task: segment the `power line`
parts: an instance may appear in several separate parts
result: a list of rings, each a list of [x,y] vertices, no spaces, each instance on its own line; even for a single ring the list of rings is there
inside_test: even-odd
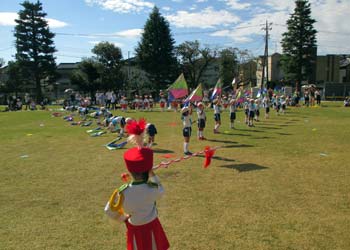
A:
[[[340,35],[349,36],[350,34],[350,33],[346,32],[329,31],[325,30],[317,30],[317,29],[315,30],[319,33],[323,33],[336,34]],[[277,26],[288,27],[287,25],[279,24],[273,24]]]
[[[100,37],[111,37],[124,38],[125,36],[117,34],[113,34],[93,33],[67,33],[57,32],[56,35],[67,36],[85,37],[89,38]],[[222,31],[224,31],[227,29],[215,29],[213,30],[201,31],[179,32],[173,34],[177,36],[185,35],[200,34],[204,34]],[[261,24],[257,25],[243,26],[235,27],[234,30],[240,29],[243,29],[255,27],[260,27],[264,24]]]

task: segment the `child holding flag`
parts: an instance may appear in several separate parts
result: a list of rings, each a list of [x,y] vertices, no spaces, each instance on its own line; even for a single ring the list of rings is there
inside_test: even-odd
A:
[[[197,113],[198,121],[197,119],[198,129],[198,133],[197,135],[199,140],[206,140],[206,139],[203,134],[204,129],[206,124],[206,116],[204,108],[204,104],[201,102],[200,101],[197,105]]]
[[[234,127],[234,122],[236,118],[236,103],[235,99],[231,99],[229,103],[230,107],[229,105],[230,113],[230,128],[233,129]]]
[[[249,115],[248,126],[252,127],[254,126],[253,122],[256,109],[256,107],[254,99],[250,99],[250,103],[248,105]]]
[[[159,179],[152,170],[153,164],[153,151],[149,148],[142,147],[144,130],[146,126],[146,121],[142,119],[138,122],[134,121],[129,124],[126,128],[129,135],[129,140],[134,142],[138,146],[127,150],[124,154],[124,159],[127,169],[133,177],[133,182],[123,185],[114,192],[107,203],[104,210],[108,217],[112,219],[126,224],[127,232],[127,250],[150,250],[154,249],[161,250],[165,250],[169,249],[169,244],[166,235],[158,218],[158,214],[156,206],[156,202],[163,196],[164,190]]]
[[[214,105],[213,104],[214,112],[214,117],[215,123],[214,130],[213,130],[215,134],[219,133],[219,131],[218,130],[221,125],[221,114],[220,116],[221,110],[221,101],[218,97],[218,99],[215,99],[213,103]]]

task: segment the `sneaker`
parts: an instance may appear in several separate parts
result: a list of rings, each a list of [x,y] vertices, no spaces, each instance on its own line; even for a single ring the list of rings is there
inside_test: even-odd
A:
[[[208,140],[204,137],[201,137],[201,140]]]
[[[191,155],[193,154],[189,151],[183,153],[186,155]]]

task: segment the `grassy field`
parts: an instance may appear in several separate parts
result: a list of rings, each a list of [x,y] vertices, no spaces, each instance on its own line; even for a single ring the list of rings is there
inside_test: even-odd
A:
[[[227,111],[222,114],[223,125],[220,130],[228,133],[212,134],[213,120],[211,111],[207,112],[208,122],[205,134],[207,141],[196,141],[196,126],[189,146],[192,152],[201,151],[206,145],[223,147],[217,151],[211,166],[207,169],[202,169],[203,157],[196,157],[157,171],[166,190],[166,195],[158,203],[159,215],[173,250],[250,250],[254,249],[322,250],[350,249],[350,109],[344,108],[339,104],[326,103],[322,108],[292,108],[283,116],[277,116],[273,111],[269,120],[263,119],[252,128],[247,128],[243,122],[243,112],[239,111],[235,130],[230,130]],[[109,151],[103,146],[116,136],[109,133],[100,137],[89,137],[85,131],[89,128],[70,125],[61,118],[51,117],[51,111],[0,112],[0,177],[0,248],[5,250],[64,249],[118,250],[125,249],[125,226],[112,224],[104,215],[103,208],[113,190],[121,185],[120,174],[125,171],[122,155],[125,150]],[[159,133],[156,137],[155,164],[163,161],[164,153],[182,157],[183,139],[179,112],[131,112],[126,115],[137,118],[144,117],[156,125]]]

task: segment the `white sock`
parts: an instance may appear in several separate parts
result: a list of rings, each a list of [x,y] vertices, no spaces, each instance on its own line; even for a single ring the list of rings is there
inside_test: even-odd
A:
[[[188,152],[188,144],[190,144],[185,142],[184,145],[184,152]]]
[[[153,143],[151,141],[148,145],[149,148],[151,148]]]
[[[201,131],[197,131],[197,137],[200,137],[201,135]]]

